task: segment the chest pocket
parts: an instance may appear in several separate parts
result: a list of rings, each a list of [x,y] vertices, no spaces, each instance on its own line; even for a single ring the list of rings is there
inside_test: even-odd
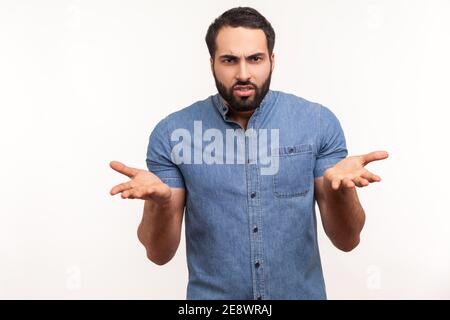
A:
[[[281,147],[273,150],[273,156],[278,158],[279,161],[278,172],[273,175],[273,192],[276,197],[296,197],[305,196],[311,189],[313,155],[311,143],[298,145]]]

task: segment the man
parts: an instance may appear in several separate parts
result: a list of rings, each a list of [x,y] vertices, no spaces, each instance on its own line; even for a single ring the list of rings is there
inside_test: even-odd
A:
[[[269,22],[256,9],[239,7],[226,11],[210,25],[205,39],[211,56],[210,62],[218,93],[170,115],[158,123],[151,134],[147,154],[148,171],[128,167],[119,162],[112,161],[110,167],[132,179],[111,189],[111,195],[120,193],[123,199],[145,199],[143,216],[138,231],[138,238],[146,248],[148,259],[161,266],[171,260],[179,246],[184,209],[186,213],[185,221],[186,243],[189,280],[187,291],[187,299],[325,299],[326,295],[316,234],[315,200],[319,207],[324,230],[334,245],[344,251],[350,251],[358,245],[366,215],[359,202],[356,189],[381,180],[379,176],[368,171],[364,166],[372,161],[388,158],[387,152],[379,151],[363,155],[347,157],[346,143],[339,121],[328,108],[293,95],[269,89],[275,59],[274,52],[275,34]]]

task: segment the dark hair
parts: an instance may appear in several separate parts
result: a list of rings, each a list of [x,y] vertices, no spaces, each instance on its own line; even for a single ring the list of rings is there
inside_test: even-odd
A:
[[[275,33],[270,23],[255,9],[248,7],[237,7],[228,10],[218,17],[214,21],[209,27],[205,39],[211,57],[214,57],[216,49],[216,37],[221,28],[226,26],[235,27],[242,27],[252,29],[262,29],[266,36],[269,55],[272,54],[275,42]]]

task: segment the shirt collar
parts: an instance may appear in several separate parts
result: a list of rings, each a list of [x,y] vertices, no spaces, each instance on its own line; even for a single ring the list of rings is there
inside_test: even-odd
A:
[[[214,97],[213,102],[214,100],[214,104],[222,116],[224,120],[227,120],[227,116],[226,116],[229,110],[229,108],[224,102],[219,93],[217,93]],[[263,99],[260,104],[256,109],[257,111],[258,109],[262,110],[273,101],[274,97],[274,93],[273,91],[269,89],[267,93]]]

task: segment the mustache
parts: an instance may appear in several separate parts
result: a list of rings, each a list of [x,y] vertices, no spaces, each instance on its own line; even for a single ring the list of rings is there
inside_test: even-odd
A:
[[[234,89],[235,87],[242,86],[250,86],[255,89],[257,88],[257,86],[249,81],[245,82],[239,81],[232,87]]]

